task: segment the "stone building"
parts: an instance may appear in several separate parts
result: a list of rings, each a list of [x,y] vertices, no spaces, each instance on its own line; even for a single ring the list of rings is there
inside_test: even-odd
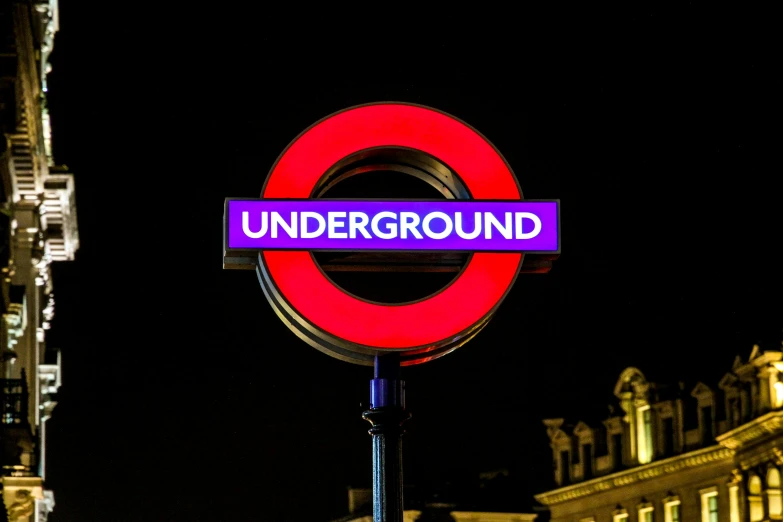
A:
[[[72,260],[79,245],[75,207],[73,177],[65,168],[56,166],[52,158],[50,121],[46,102],[49,59],[58,25],[58,1],[15,0],[0,3],[0,177],[0,261],[2,272],[1,289],[0,353],[0,483],[4,505],[0,504],[0,520],[44,522],[54,505],[53,494],[45,488],[45,423],[56,403],[56,393],[60,383],[60,353],[46,344],[54,312],[54,297],[50,263]]]
[[[522,505],[529,506],[532,499],[527,495],[520,495],[511,489],[512,483],[508,482],[508,470],[495,470],[479,474],[476,481],[456,487],[452,484],[443,485],[437,490],[430,487],[423,488],[405,487],[404,492],[405,503],[408,508],[404,512],[403,522],[535,522],[539,517],[538,513],[521,512],[517,509]],[[373,522],[372,495],[372,488],[348,488],[348,503],[349,515],[332,522]]]
[[[552,522],[757,522],[783,519],[780,471],[783,459],[783,356],[780,351],[762,351],[755,345],[748,361],[743,361],[738,357],[729,371],[717,382],[686,387],[683,383],[668,385],[648,381],[639,369],[629,368],[623,371],[613,390],[620,407],[602,421],[569,423],[563,418],[544,420],[552,449],[556,489],[539,494],[535,498],[550,509]]]

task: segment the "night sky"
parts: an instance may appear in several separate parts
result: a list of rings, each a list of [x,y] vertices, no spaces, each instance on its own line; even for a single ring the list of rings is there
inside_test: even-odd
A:
[[[769,35],[757,22],[763,13],[704,12],[689,4],[678,11],[591,12],[592,26],[556,13],[546,18],[498,13],[469,13],[470,25],[451,26],[446,20],[403,11],[356,21],[307,11],[321,25],[305,27],[297,16],[237,4],[145,6],[109,2],[96,6],[62,0],[49,84],[55,160],[75,172],[81,245],[76,261],[54,266],[56,315],[48,343],[63,352],[63,387],[48,432],[47,480],[57,502],[51,521],[325,521],[347,514],[346,486],[370,486],[371,446],[360,403],[367,403],[372,369],[335,360],[301,343],[271,311],[253,272],[221,270],[223,198],[258,196],[272,163],[295,136],[319,119],[348,106],[377,101],[413,102],[441,109],[471,124],[497,146],[517,175],[526,199],[561,199],[562,255],[548,275],[522,275],[486,329],[467,345],[437,361],[404,370],[411,413],[405,449],[406,483],[440,485],[464,476],[506,467],[519,482],[520,502],[530,504],[530,494],[550,487],[551,464],[543,417],[602,418],[621,370],[636,365],[650,378],[717,383],[738,353],[747,358],[754,343],[775,350],[783,338],[783,277],[781,273],[780,86]]]

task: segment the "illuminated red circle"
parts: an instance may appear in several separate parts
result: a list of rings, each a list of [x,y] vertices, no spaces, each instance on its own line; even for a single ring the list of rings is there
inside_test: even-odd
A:
[[[475,253],[458,278],[441,292],[415,303],[396,305],[373,304],[345,293],[325,276],[307,251],[263,251],[262,258],[269,275],[290,306],[316,327],[340,339],[376,350],[425,349],[442,341],[456,338],[485,319],[503,299],[518,274],[522,256],[518,253]],[[498,151],[481,135],[463,122],[441,112],[425,107],[395,103],[385,103],[357,107],[337,113],[315,124],[294,141],[281,156],[269,175],[262,198],[308,198],[323,174],[338,161],[358,151],[375,147],[405,147],[422,151],[442,161],[457,172],[473,197],[479,199],[521,200],[521,193],[514,175]]]

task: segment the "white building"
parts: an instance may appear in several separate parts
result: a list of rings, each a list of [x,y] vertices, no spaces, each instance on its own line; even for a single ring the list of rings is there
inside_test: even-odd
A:
[[[0,520],[44,522],[54,505],[53,494],[45,488],[45,423],[56,403],[56,393],[60,383],[60,360],[58,352],[47,346],[47,333],[55,310],[50,267],[52,262],[72,260],[79,245],[77,227],[73,177],[65,168],[55,166],[52,159],[50,122],[46,104],[48,59],[58,27],[58,1],[15,0],[0,3],[0,127],[3,137],[0,141],[0,262],[2,270],[2,320],[0,324],[0,446],[0,483],[4,505],[0,505]]]

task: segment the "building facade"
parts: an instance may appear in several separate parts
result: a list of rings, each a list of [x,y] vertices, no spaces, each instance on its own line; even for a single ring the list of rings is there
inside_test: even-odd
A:
[[[552,449],[556,489],[536,495],[536,499],[550,509],[552,522],[758,522],[783,519],[780,478],[783,452],[783,354],[779,351],[762,351],[755,345],[748,360],[735,359],[733,366],[718,382],[687,387],[682,383],[666,385],[648,381],[639,369],[629,368],[622,372],[613,392],[620,404],[615,413],[598,423],[578,422],[568,424],[564,418],[544,420]]]
[[[439,495],[419,495],[414,488],[406,488],[405,496],[407,505],[415,509],[406,509],[403,514],[403,522],[535,522],[539,514],[534,513],[517,513],[494,511],[487,509],[469,509],[476,506],[464,506],[459,502],[445,501],[436,497]],[[373,522],[372,489],[366,488],[348,488],[349,515],[333,522]]]
[[[0,505],[0,521],[44,522],[54,505],[53,494],[45,488],[45,425],[56,403],[56,395],[60,382],[60,353],[46,344],[54,312],[54,298],[50,263],[72,260],[78,245],[73,176],[63,167],[56,166],[52,158],[50,121],[46,102],[49,59],[58,25],[58,1],[15,0],[0,3],[0,126],[3,135],[0,144],[0,245],[2,269],[2,320],[0,324],[0,465],[0,484],[4,503]]]

